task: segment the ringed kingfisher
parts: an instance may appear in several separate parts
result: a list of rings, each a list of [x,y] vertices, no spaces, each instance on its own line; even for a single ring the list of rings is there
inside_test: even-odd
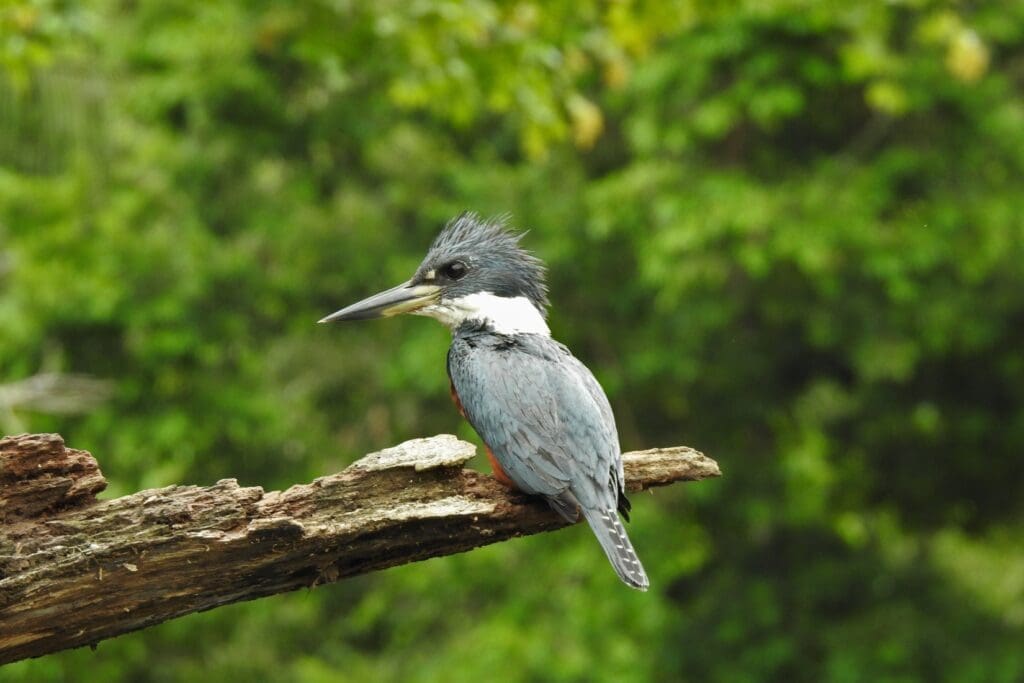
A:
[[[645,591],[650,584],[617,513],[628,519],[630,504],[625,495],[623,464],[614,416],[607,397],[592,373],[562,344],[552,339],[546,320],[548,304],[544,264],[518,244],[522,236],[508,231],[504,219],[487,220],[467,212],[446,224],[411,279],[327,316],[318,322],[362,320],[408,313],[435,318],[451,328],[452,340],[446,360],[453,402],[483,440],[496,478],[505,485],[541,497],[568,522],[576,522],[581,511],[619,577],[630,586]]]

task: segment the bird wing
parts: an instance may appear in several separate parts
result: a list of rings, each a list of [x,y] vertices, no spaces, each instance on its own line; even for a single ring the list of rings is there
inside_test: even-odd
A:
[[[556,341],[537,335],[518,335],[514,341],[499,336],[484,334],[466,338],[456,337],[449,352],[448,371],[468,419],[510,477],[522,491],[564,500],[567,491],[584,507],[603,510],[615,509],[622,480],[620,454],[614,419],[606,397],[589,370]]]

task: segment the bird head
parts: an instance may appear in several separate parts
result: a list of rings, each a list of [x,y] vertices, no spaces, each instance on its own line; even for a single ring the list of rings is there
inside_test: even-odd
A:
[[[529,333],[549,334],[546,322],[547,301],[544,266],[541,261],[520,246],[521,235],[510,232],[503,218],[485,220],[473,213],[465,213],[449,222],[434,241],[414,275],[407,281],[342,309],[322,319],[321,323],[387,317],[407,313],[432,317],[446,324],[454,331],[466,325],[484,327],[503,334]]]

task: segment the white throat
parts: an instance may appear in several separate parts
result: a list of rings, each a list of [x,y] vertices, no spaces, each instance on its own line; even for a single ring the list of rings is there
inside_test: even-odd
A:
[[[418,310],[414,313],[437,319],[454,331],[466,321],[479,321],[500,334],[538,334],[550,337],[550,331],[541,312],[528,298],[522,296],[516,297],[501,297],[489,292],[480,292],[456,299],[431,305]]]

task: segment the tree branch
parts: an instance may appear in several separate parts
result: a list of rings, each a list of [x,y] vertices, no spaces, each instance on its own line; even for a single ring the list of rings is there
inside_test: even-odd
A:
[[[374,570],[463,551],[509,538],[560,528],[566,524],[540,500],[509,491],[492,478],[462,467],[475,453],[475,447],[450,435],[418,439],[366,456],[343,471],[280,492],[240,486],[231,478],[209,487],[173,486],[97,502],[95,495],[107,485],[94,459],[86,452],[67,449],[58,434],[9,436],[0,444],[0,664],[85,645],[186,614],[236,602],[330,582]],[[677,447],[624,454],[628,489],[634,490],[721,475],[715,462],[690,448]]]

